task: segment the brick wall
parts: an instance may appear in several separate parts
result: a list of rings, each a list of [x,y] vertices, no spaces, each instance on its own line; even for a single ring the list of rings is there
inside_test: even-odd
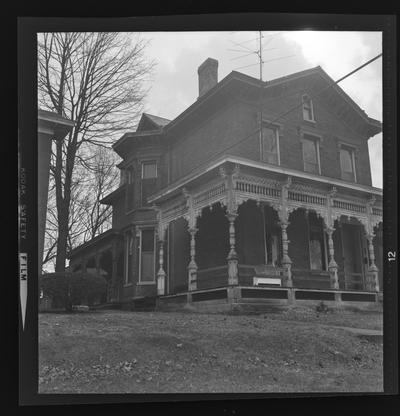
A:
[[[301,107],[290,113],[276,122],[279,126],[281,166],[303,171],[303,161],[301,141],[301,133],[314,134],[320,138],[321,175],[341,179],[339,156],[339,142],[344,142],[356,147],[355,157],[356,163],[357,182],[366,185],[371,185],[370,165],[367,140],[328,110],[322,101],[314,100],[314,110],[316,123],[311,123],[303,120]],[[232,149],[228,148],[246,137],[257,127],[257,107],[243,102],[237,101],[228,108],[222,110],[183,136],[178,138],[171,149],[170,161],[171,177],[172,182],[187,174],[193,169],[212,158],[218,156],[225,148],[227,154],[240,156],[259,161],[259,151],[258,136],[254,135]],[[263,116],[265,120],[272,121],[281,114],[300,103],[304,90],[297,86],[293,88],[285,90],[282,96],[267,98],[264,103]]]

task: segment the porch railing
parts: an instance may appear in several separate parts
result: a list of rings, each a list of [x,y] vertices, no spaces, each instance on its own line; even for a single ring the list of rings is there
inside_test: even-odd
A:
[[[308,289],[330,289],[330,275],[328,271],[292,268],[292,274],[294,287]],[[197,271],[197,289],[208,289],[226,286],[228,283],[228,270],[227,265],[214,267],[200,270]],[[365,290],[364,281],[362,273],[339,273],[339,280],[341,288],[347,290]],[[256,271],[256,266],[252,265],[238,264],[238,271],[239,285],[246,286],[253,286],[253,277],[260,276]],[[283,276],[284,270],[282,267],[277,267],[270,272],[266,271],[264,275],[270,277],[277,276]],[[181,290],[187,290],[183,285]]]
[[[294,287],[312,289],[330,289],[330,275],[328,271],[303,269],[293,268],[292,273],[293,283]]]
[[[345,290],[361,290],[365,289],[364,287],[364,283],[363,274],[361,273],[345,273],[344,279],[345,285]]]
[[[206,289],[220,287],[228,285],[228,269],[227,265],[222,265],[224,266],[220,266],[199,270],[197,272],[197,289]]]

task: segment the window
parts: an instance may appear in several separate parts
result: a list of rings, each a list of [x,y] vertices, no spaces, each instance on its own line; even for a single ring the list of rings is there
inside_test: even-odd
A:
[[[133,249],[134,237],[131,233],[127,233],[126,235],[125,260],[126,258],[125,269],[125,285],[128,285],[132,283],[133,273],[132,267],[133,255]]]
[[[341,177],[343,180],[356,182],[355,168],[355,164],[354,149],[345,145],[341,145],[340,150],[340,159],[341,173]]]
[[[135,194],[134,173],[134,166],[130,165],[126,170],[126,178],[127,183],[126,194],[126,211],[128,212],[134,209],[135,207]]]
[[[155,242],[154,229],[141,229],[140,260],[140,282],[155,282]]]
[[[143,162],[142,165],[142,179],[150,179],[157,178],[157,163],[154,161],[151,161],[147,162]]]
[[[128,184],[132,184],[133,182],[134,174],[134,170],[133,166],[130,166],[126,168],[121,170],[120,175],[120,184],[123,185]]]
[[[142,162],[142,166],[141,201],[141,205],[144,206],[148,205],[147,201],[147,197],[156,191],[157,183],[157,165],[156,161],[148,161]]]
[[[305,134],[302,139],[303,158],[304,164],[304,170],[311,173],[320,174],[320,168],[319,145],[319,138],[309,135]]]
[[[314,116],[313,108],[313,104],[311,99],[308,95],[304,95],[303,94],[302,99],[303,119],[309,121],[315,121]]]
[[[279,154],[279,144],[278,129],[271,127],[263,126],[263,139],[262,143],[263,149],[263,161],[272,164],[280,165]]]

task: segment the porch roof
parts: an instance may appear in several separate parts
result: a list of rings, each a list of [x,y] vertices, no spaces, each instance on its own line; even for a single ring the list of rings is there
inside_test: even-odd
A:
[[[84,243],[70,251],[69,258],[70,259],[75,256],[79,253],[97,244],[104,243],[110,240],[114,237],[119,236],[121,235],[120,231],[119,231],[115,229],[109,229],[103,233]]]
[[[290,176],[297,179],[310,181],[312,183],[318,183],[333,186],[343,190],[382,197],[383,193],[382,189],[370,186],[347,182],[342,180],[283,167],[252,160],[237,156],[225,155],[211,161],[207,164],[195,169],[191,172],[182,178],[149,197],[147,201],[151,204],[158,204],[170,198],[179,193],[183,187],[199,179],[211,171],[227,163],[237,164],[243,166],[274,174],[282,175],[284,177]]]

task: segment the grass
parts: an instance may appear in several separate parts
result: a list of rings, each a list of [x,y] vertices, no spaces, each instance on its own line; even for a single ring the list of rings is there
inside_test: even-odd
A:
[[[151,393],[250,392],[376,392],[383,390],[382,342],[367,340],[336,326],[382,329],[382,314],[378,312],[360,312],[340,311],[318,315],[313,309],[297,308],[282,313],[248,316],[153,312],[96,311],[78,314],[39,314],[39,393]]]

